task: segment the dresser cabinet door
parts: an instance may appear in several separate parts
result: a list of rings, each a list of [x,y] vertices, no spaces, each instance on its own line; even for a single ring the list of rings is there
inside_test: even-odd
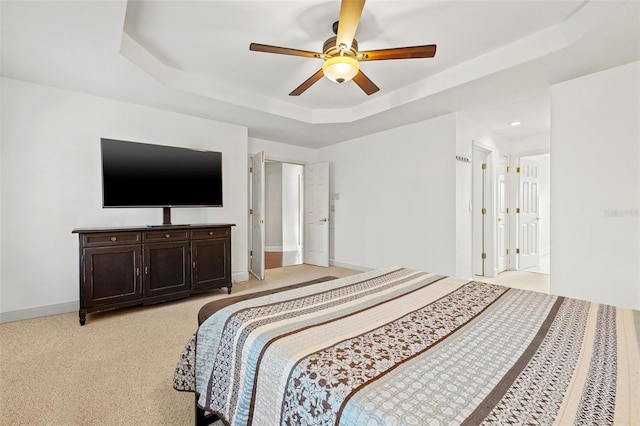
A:
[[[194,289],[203,289],[229,286],[231,282],[231,262],[230,239],[213,239],[211,240],[196,240],[192,241],[193,270],[193,277]]]
[[[82,282],[84,295],[81,299],[81,308],[85,308],[134,300],[143,297],[140,284],[141,252],[140,246],[112,246],[110,247],[93,247],[84,249],[82,267],[83,278]]]
[[[145,244],[143,249],[144,255],[143,292],[145,298],[167,294],[178,293],[184,291],[189,292],[191,288],[191,277],[189,263],[189,241],[179,242]]]

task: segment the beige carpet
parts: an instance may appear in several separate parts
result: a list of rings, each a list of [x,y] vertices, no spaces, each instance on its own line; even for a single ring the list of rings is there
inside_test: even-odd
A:
[[[481,276],[475,276],[474,280],[501,285],[508,287],[516,288],[546,293],[550,294],[550,275],[539,273],[520,271],[504,271],[494,278],[489,278]]]
[[[218,291],[170,303],[89,315],[85,327],[79,325],[77,312],[9,323],[0,324],[0,425],[194,425],[193,394],[173,391],[172,382],[175,366],[184,346],[197,328],[197,313],[201,306],[214,299],[228,296],[225,288]],[[340,277],[358,272],[338,267],[323,268],[305,265],[268,270],[264,282],[253,279],[247,282],[234,284],[233,295],[293,284],[329,275]]]
[[[0,425],[192,425],[194,420],[193,405],[193,394],[173,391],[172,380],[175,366],[184,346],[197,327],[197,313],[201,306],[214,299],[226,297],[226,289],[170,303],[89,315],[85,327],[79,327],[77,312],[10,323],[0,324]],[[252,280],[234,285],[233,295],[293,284],[329,275],[340,277],[350,275],[357,271],[335,267],[325,268],[302,265],[269,270],[265,281]],[[548,291],[548,276],[511,271],[491,280],[477,276],[478,280],[542,291]]]

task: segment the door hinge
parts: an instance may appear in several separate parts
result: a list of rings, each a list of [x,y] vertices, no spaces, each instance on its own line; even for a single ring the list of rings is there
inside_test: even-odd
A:
[[[251,249],[250,254],[250,256],[253,256],[253,252]]]
[[[481,165],[481,169],[484,170],[486,169],[486,163],[482,163]]]
[[[520,208],[517,208],[516,211],[517,214],[521,213],[520,212]]]
[[[250,168],[250,173],[254,172],[253,171],[253,169],[251,166]]]
[[[486,253],[482,253],[482,259],[486,259]]]
[[[509,208],[506,208],[506,212],[508,215],[509,211]]]
[[[520,167],[517,167],[516,172],[516,173],[520,173]]]
[[[250,209],[250,212],[248,213],[253,214],[253,209]]]
[[[516,250],[516,254],[520,254],[520,251],[518,247]]]
[[[509,249],[506,249],[506,254],[508,257],[509,253]]]
[[[484,214],[482,215],[486,214],[486,208],[482,208],[481,214]]]
[[[506,166],[506,171],[507,173],[510,172],[510,166]]]

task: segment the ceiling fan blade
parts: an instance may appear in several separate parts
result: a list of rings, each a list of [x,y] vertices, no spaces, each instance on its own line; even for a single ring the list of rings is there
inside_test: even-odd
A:
[[[427,58],[434,57],[436,52],[436,45],[431,45],[415,46],[409,47],[395,48],[367,51],[362,51],[358,53],[358,59],[362,61],[383,60],[394,59]]]
[[[346,45],[346,50],[350,50],[365,3],[365,0],[342,0],[339,19],[336,43],[338,47],[342,44]]]
[[[298,96],[308,89],[311,86],[319,80],[324,76],[323,70],[321,69],[318,71],[290,93],[289,96]]]
[[[322,54],[314,52],[302,50],[275,46],[256,43],[251,43],[249,47],[251,51],[289,55],[307,57],[316,58],[320,58]]]
[[[353,81],[368,95],[370,95],[380,90],[361,70],[353,77]]]

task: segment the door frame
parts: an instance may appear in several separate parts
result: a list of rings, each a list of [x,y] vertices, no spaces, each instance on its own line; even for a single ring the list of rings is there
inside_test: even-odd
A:
[[[515,212],[519,205],[520,193],[519,176],[515,172],[520,165],[520,158],[527,157],[550,154],[550,148],[541,148],[517,153],[511,155],[511,172],[509,177],[511,186],[510,205],[510,243],[509,254],[510,270],[520,270],[519,257],[516,252],[518,245],[518,234],[519,218]]]
[[[499,234],[496,232],[496,265],[498,274],[507,270],[511,270],[511,238],[512,232],[511,227],[512,217],[511,200],[513,199],[511,194],[512,188],[512,181],[511,177],[513,169],[511,167],[511,156],[507,154],[498,153],[498,160],[499,168],[496,174],[496,196],[499,197],[500,193],[498,186],[500,183],[500,176],[502,164],[502,158],[505,158],[504,165],[506,166],[504,182],[505,186],[504,191],[505,201],[504,206],[506,210],[501,219],[499,209],[500,201],[497,197],[496,224],[496,230],[498,227],[497,223],[501,220],[505,221],[504,229],[506,233],[505,245],[506,253],[504,256],[505,261],[504,265],[504,269],[500,269],[499,261],[500,255],[497,250],[500,248],[499,239]]]
[[[473,140],[473,167],[481,167],[476,157],[476,152],[482,153],[486,158],[484,196],[486,212],[484,216],[484,251],[486,258],[484,259],[483,276],[492,278],[497,276],[497,239],[495,223],[497,219],[496,211],[497,209],[497,169],[496,164],[499,164],[499,151],[494,147]],[[472,222],[473,230],[473,268],[475,273],[475,263],[479,254],[476,251],[477,234],[476,215],[481,213],[482,206],[478,206],[473,203],[473,214],[474,218]],[[473,181],[473,192],[475,201],[476,190],[481,183],[476,181],[475,177],[472,177]],[[474,172],[471,176],[475,176]]]

